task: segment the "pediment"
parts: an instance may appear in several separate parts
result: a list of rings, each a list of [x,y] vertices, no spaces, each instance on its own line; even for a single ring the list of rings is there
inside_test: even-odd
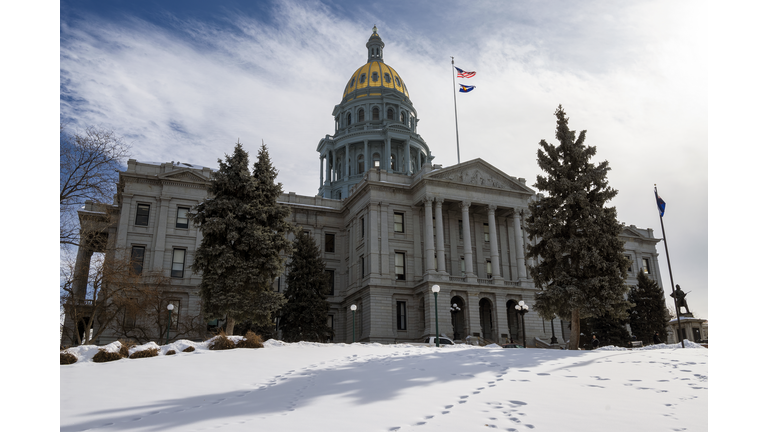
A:
[[[470,161],[443,169],[435,170],[426,175],[425,178],[429,179],[442,180],[463,184],[502,189],[519,192],[534,194],[535,191],[526,186],[522,180],[509,176],[481,159],[475,159]]]
[[[183,169],[175,171],[169,173],[165,173],[158,176],[159,179],[164,180],[184,181],[189,182],[207,182],[208,180],[202,175],[192,170],[188,169]]]

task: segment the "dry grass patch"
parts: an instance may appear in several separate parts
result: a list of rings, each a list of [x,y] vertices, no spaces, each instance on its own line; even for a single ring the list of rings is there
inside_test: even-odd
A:
[[[119,353],[122,358],[130,357],[129,356],[129,349],[137,345],[134,341],[120,339],[118,342],[120,342],[121,346]]]
[[[144,350],[135,352],[128,357],[132,359],[141,358],[153,357],[158,355],[158,349],[156,348],[151,348]]]
[[[209,345],[209,350],[222,350],[233,349],[236,347],[235,343],[228,338],[224,330],[220,330],[219,333],[212,341]]]
[[[93,356],[92,360],[95,362],[107,362],[119,360],[123,358],[119,352],[109,352],[103,349],[99,349],[98,353]]]
[[[174,350],[170,350],[168,351],[167,351],[165,355],[175,355],[176,353],[176,351]]]
[[[77,358],[75,355],[68,352],[61,352],[60,355],[60,365],[66,365],[73,364],[77,362]]]
[[[181,351],[184,352],[191,352],[195,351],[195,347],[191,346],[188,347]]]
[[[264,348],[262,336],[258,335],[251,331],[247,331],[247,332],[244,338],[236,343],[236,348]]]

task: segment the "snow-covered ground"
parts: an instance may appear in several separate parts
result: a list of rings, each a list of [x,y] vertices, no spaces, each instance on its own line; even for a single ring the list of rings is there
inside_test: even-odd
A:
[[[145,431],[195,431],[200,430],[255,431],[479,431],[489,429],[505,431],[707,431],[708,349],[687,342],[684,349],[667,344],[632,350],[610,347],[589,351],[486,348],[460,345],[437,348],[405,345],[285,343],[269,340],[263,349],[208,350],[205,343],[181,341],[160,347],[161,356],[96,364],[90,360],[99,347],[80,347],[70,350],[80,357],[78,363],[60,367],[60,431],[106,430]],[[188,345],[196,346],[193,353],[180,353]],[[177,351],[177,355],[162,356],[169,348]]]

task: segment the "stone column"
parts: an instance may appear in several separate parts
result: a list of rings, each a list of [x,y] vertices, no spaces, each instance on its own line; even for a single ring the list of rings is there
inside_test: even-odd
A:
[[[368,223],[366,236],[368,237],[370,269],[370,275],[380,275],[379,235],[378,211],[376,203],[370,203],[368,210],[368,216],[366,223]]]
[[[156,271],[161,270],[165,272],[163,265],[166,243],[166,236],[168,221],[170,197],[162,195],[158,199],[160,202],[159,216],[156,220],[155,241],[153,258],[153,265],[152,270]],[[167,274],[170,275],[170,269],[169,267]],[[185,262],[185,268],[188,263]]]
[[[323,163],[324,155],[322,155],[319,157],[320,163],[320,189],[322,189],[324,183],[323,176]]]
[[[463,237],[464,250],[465,272],[467,276],[474,276],[474,268],[472,249],[472,238],[470,224],[469,208],[471,205],[471,201],[462,201],[461,208],[462,206],[462,217]]]
[[[130,220],[130,211],[132,203],[133,194],[123,193],[122,196],[120,216],[120,220],[122,223],[118,225],[117,242],[117,247],[122,248],[127,248],[127,237],[128,227],[134,224]]]
[[[73,294],[74,297],[80,300],[85,299],[89,274],[90,265],[93,251],[87,243],[87,241],[83,241],[78,248],[72,284]],[[84,234],[81,230],[81,239],[84,239]]]
[[[527,278],[527,271],[525,265],[523,242],[524,242],[521,226],[521,222],[520,218],[522,211],[516,209],[513,214],[513,219],[515,235],[515,252],[519,278],[523,279]]]
[[[332,181],[331,172],[332,165],[333,161],[331,157],[332,153],[330,151],[326,151],[325,155],[326,165],[326,172],[325,183],[329,183]]]
[[[424,198],[425,216],[425,256],[427,273],[434,273],[434,261],[435,251],[432,221],[433,218],[432,205],[434,198],[428,196]]]
[[[499,256],[496,226],[495,211],[497,207],[494,205],[488,205],[488,218],[490,241],[492,272],[493,278],[500,278]]]
[[[436,244],[437,262],[437,269],[439,273],[446,273],[445,256],[445,249],[444,234],[442,210],[443,198],[435,198],[435,204],[436,208],[435,211],[436,229],[437,231],[436,236],[437,246]]]
[[[350,172],[350,160],[349,143],[345,144],[345,154],[343,167],[344,171],[344,177],[343,177],[345,181],[348,180]]]
[[[364,140],[364,155],[363,153],[364,159],[364,172],[367,172],[369,168],[369,159],[368,144],[368,140]]]
[[[385,154],[382,159],[384,159],[382,161],[385,165],[386,170],[387,174],[392,172],[391,165],[391,139],[388,135],[385,140]]]
[[[405,172],[408,176],[412,175],[411,169],[410,158],[410,139],[406,139],[405,152],[405,162],[406,166]]]

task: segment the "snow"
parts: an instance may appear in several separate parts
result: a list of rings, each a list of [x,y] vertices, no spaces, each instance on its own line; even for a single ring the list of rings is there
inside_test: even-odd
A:
[[[60,366],[60,431],[179,431],[219,429],[229,431],[475,431],[489,429],[504,431],[629,431],[708,430],[708,349],[687,341],[684,349],[674,345],[658,345],[635,349],[605,347],[591,351],[536,349],[510,349],[456,345],[438,348],[411,345],[287,343],[270,339],[262,349],[207,350],[207,342],[179,341],[159,347],[153,343],[132,349],[158,348],[161,356],[96,364],[90,360],[100,347],[84,346],[69,349],[79,360],[73,365]],[[180,352],[188,346],[195,346],[195,352]],[[117,349],[116,343],[101,348]],[[176,355],[163,355],[172,348]]]

